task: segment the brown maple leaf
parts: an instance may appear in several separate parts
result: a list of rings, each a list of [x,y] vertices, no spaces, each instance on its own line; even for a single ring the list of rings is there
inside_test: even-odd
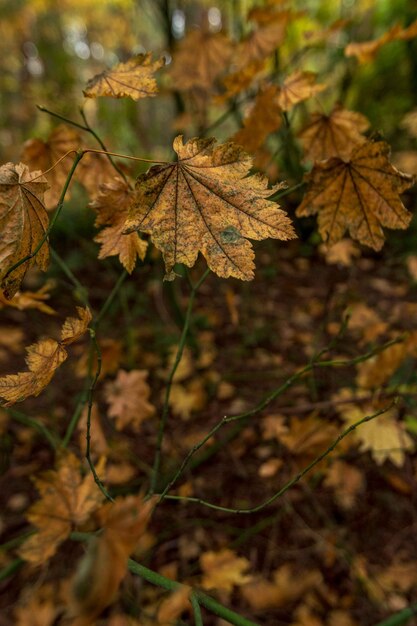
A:
[[[310,186],[296,213],[300,217],[318,214],[319,231],[324,240],[331,244],[340,240],[347,230],[355,240],[376,250],[380,250],[384,242],[383,226],[394,229],[404,229],[408,227],[412,216],[405,208],[400,199],[400,194],[414,184],[412,177],[396,170],[389,162],[389,146],[384,141],[374,142],[368,141],[356,148],[347,161],[335,157],[315,164],[312,171],[305,177]]]
[[[81,462],[71,453],[66,452],[58,461],[56,470],[49,470],[33,481],[40,494],[41,498],[32,505],[27,514],[27,520],[37,528],[38,532],[30,537],[19,549],[19,555],[25,560],[37,565],[44,563],[55,554],[58,547],[69,535],[74,528],[80,527],[100,505],[103,499],[103,495],[96,485],[92,474],[83,477],[81,471]],[[104,461],[102,459],[97,465],[97,470],[102,474]]]
[[[126,224],[126,232],[140,230],[151,234],[153,243],[163,252],[168,280],[174,278],[173,268],[176,263],[183,263],[190,267],[195,263],[199,250],[206,257],[209,268],[222,277],[232,276],[245,280],[252,280],[254,267],[252,246],[246,238],[261,240],[270,237],[286,240],[295,236],[290,220],[277,204],[266,199],[282,187],[268,188],[267,180],[260,175],[247,176],[252,163],[250,157],[237,145],[230,143],[215,146],[215,139],[192,139],[184,145],[180,136],[174,140],[174,148],[179,158],[177,163],[155,166],[138,178],[136,184],[137,198]]]
[[[217,104],[221,104],[245,90],[252,85],[252,84],[264,70],[266,63],[264,59],[259,59],[247,63],[247,64],[236,71],[224,77],[223,81],[222,81],[226,91],[220,95],[216,96],[213,101]]]
[[[155,411],[154,406],[149,402],[150,390],[149,386],[146,380],[148,372],[144,370],[133,370],[129,372],[120,370],[115,381],[108,383],[105,388],[105,394],[106,400],[109,404],[108,416],[116,418],[116,426],[117,430],[121,430],[127,426],[131,426],[136,431],[140,429],[142,421],[153,415]]]
[[[88,624],[98,616],[104,608],[111,603],[120,584],[127,571],[128,558],[135,548],[141,536],[145,533],[154,505],[153,497],[145,502],[142,496],[135,496],[131,495],[103,505],[98,513],[101,525],[103,529],[101,535],[92,539],[86,556],[82,559],[72,585],[72,613],[84,619],[81,623]],[[94,574],[100,572],[99,577]]]
[[[281,87],[277,96],[277,102],[283,111],[290,111],[297,103],[304,101],[326,89],[326,85],[315,83],[317,75],[313,72],[305,71],[295,71],[285,79]]]
[[[48,281],[36,292],[29,291],[17,292],[12,300],[8,300],[0,290],[0,309],[6,306],[20,310],[35,309],[39,310],[46,314],[53,315],[57,312],[44,302],[50,298],[49,292],[54,286],[54,281]]]
[[[99,259],[115,255],[119,256],[120,262],[130,274],[135,266],[137,257],[143,261],[146,253],[147,242],[140,238],[136,232],[127,235],[123,234],[124,225],[128,216],[128,212],[134,198],[134,193],[123,180],[117,178],[112,182],[100,185],[98,194],[93,202],[88,205],[98,213],[95,222],[95,226],[106,226],[94,239],[101,244]]]
[[[277,102],[278,88],[274,85],[269,85],[259,93],[248,116],[243,120],[243,128],[236,133],[232,138],[234,142],[240,145],[248,152],[254,152],[263,144],[270,133],[279,129],[282,122],[281,109]]]
[[[200,563],[203,574],[201,586],[205,589],[209,589],[216,588],[231,592],[234,586],[240,586],[245,584],[251,580],[251,576],[245,574],[246,570],[250,567],[250,563],[246,558],[237,556],[235,552],[229,549],[223,549],[218,552],[210,551],[203,553],[200,558]]]
[[[140,54],[130,59],[124,63],[120,63],[111,70],[107,70],[95,76],[88,81],[86,88],[83,92],[86,97],[93,98],[100,96],[117,98],[130,97],[134,100],[138,100],[142,98],[156,95],[157,89],[156,81],[153,74],[164,65],[164,59],[159,59],[153,62],[151,53],[146,54]]]
[[[402,30],[400,25],[396,24],[390,29],[379,37],[370,41],[360,42],[352,42],[347,45],[345,49],[345,56],[355,56],[361,64],[372,61],[380,50],[385,44],[397,39]]]
[[[7,275],[8,269],[27,255],[32,254],[42,239],[48,227],[49,220],[44,204],[44,194],[49,184],[39,171],[30,172],[27,166],[22,163],[16,164],[8,163],[0,167],[0,230],[1,234],[0,247],[0,286],[4,291],[6,298],[11,298],[19,289],[27,270],[36,263],[42,270],[46,271],[49,261],[49,249],[46,241],[36,255]]]
[[[25,399],[29,396],[38,396],[51,380],[57,368],[67,359],[68,355],[65,346],[77,340],[86,330],[91,318],[90,310],[77,307],[79,318],[66,318],[61,331],[61,341],[49,338],[43,339],[26,348],[27,352],[26,362],[28,367],[28,371],[5,376],[0,378],[0,397],[7,401],[6,407]]]
[[[46,141],[36,138],[26,141],[24,145],[21,160],[32,170],[38,170],[45,171],[52,167],[55,163],[69,151],[79,149],[81,145],[81,139],[79,134],[76,130],[65,124],[61,124],[53,130]],[[45,195],[45,205],[48,210],[56,207],[68,174],[71,164],[71,154],[49,172],[45,176],[50,186]],[[69,198],[69,192],[67,192],[67,198]]]
[[[239,69],[254,61],[264,59],[273,53],[283,41],[289,21],[292,19],[293,15],[292,11],[286,11],[272,12],[267,9],[265,19],[260,19],[260,11],[258,14],[258,27],[244,39],[240,43],[237,48],[236,57],[236,62]]]
[[[347,110],[337,105],[329,115],[316,112],[311,115],[310,122],[297,134],[303,145],[306,159],[313,161],[319,161],[335,156],[343,159],[349,157],[354,147],[366,141],[365,137],[361,133],[365,131],[369,128],[369,122],[366,117],[357,112]]]
[[[170,74],[171,80],[176,89],[183,91],[187,91],[195,88],[210,91],[216,79],[226,68],[231,58],[233,48],[232,43],[226,36],[220,33],[211,33],[200,30],[195,30],[188,33],[185,38],[181,41],[174,57]]]

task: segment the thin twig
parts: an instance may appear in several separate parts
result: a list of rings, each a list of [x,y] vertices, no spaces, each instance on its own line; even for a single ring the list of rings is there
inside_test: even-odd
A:
[[[185,345],[190,324],[193,306],[196,294],[199,288],[210,272],[210,269],[207,269],[198,281],[192,288],[189,299],[183,327],[175,359],[168,377],[161,417],[159,425],[155,454],[153,468],[153,472],[150,486],[149,495],[152,495],[155,491],[159,473],[161,458],[161,451],[164,434],[168,416],[170,394],[173,380],[179,364],[181,360]]]

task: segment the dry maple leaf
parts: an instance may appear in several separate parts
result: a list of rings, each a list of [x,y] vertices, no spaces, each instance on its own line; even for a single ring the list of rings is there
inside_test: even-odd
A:
[[[49,291],[53,288],[55,284],[53,280],[48,280],[38,291],[34,292],[31,291],[17,292],[12,300],[8,300],[0,290],[0,309],[6,306],[20,310],[35,309],[50,315],[55,315],[57,312],[44,302],[50,298]]]
[[[277,96],[277,102],[283,111],[289,111],[297,104],[326,89],[326,85],[315,83],[317,75],[313,72],[305,71],[295,71],[285,79],[281,87]]]
[[[138,100],[142,98],[156,95],[157,89],[156,81],[153,74],[164,65],[164,59],[159,59],[152,62],[152,55],[148,53],[146,54],[140,54],[130,59],[124,63],[120,63],[111,70],[107,70],[95,76],[88,81],[86,88],[83,92],[86,97],[93,98],[100,96],[117,98],[130,97],[134,100]]]
[[[46,141],[36,138],[26,141],[24,145],[21,160],[32,170],[38,170],[45,171],[52,167],[56,162],[68,152],[78,150],[81,146],[81,139],[79,134],[76,130],[65,124],[61,124],[53,130]],[[68,157],[61,162],[49,172],[44,175],[50,186],[45,195],[45,205],[47,209],[51,209],[55,208],[59,199],[71,165],[71,161],[74,155],[68,155]],[[70,193],[67,193],[67,199]]]
[[[217,104],[221,104],[245,90],[250,86],[251,86],[255,79],[264,71],[266,63],[264,59],[258,59],[248,63],[236,71],[224,77],[222,82],[226,89],[224,93],[215,97],[213,101]]]
[[[146,380],[148,372],[144,370],[133,370],[129,372],[120,370],[115,381],[107,383],[105,389],[105,397],[109,405],[108,416],[116,419],[116,426],[117,430],[121,430],[127,426],[131,426],[136,432],[140,429],[142,421],[150,417],[154,414],[155,410],[154,406],[149,402],[150,390],[149,386]]]
[[[174,140],[174,148],[179,158],[177,163],[155,166],[136,180],[137,200],[126,223],[126,232],[140,230],[151,234],[153,243],[163,252],[168,280],[175,278],[173,268],[176,263],[183,263],[190,267],[195,263],[199,250],[205,256],[209,267],[218,275],[225,278],[232,276],[245,280],[252,280],[254,267],[252,246],[245,237],[259,240],[271,237],[285,240],[295,237],[290,220],[277,204],[266,199],[282,187],[268,188],[267,180],[261,175],[247,176],[251,165],[251,159],[239,146],[229,143],[214,146],[215,139],[191,139],[184,145],[180,136]]]
[[[157,614],[157,622],[156,626],[171,626],[178,623],[178,620],[185,611],[191,614],[192,610],[189,595],[190,597],[191,588],[186,585],[182,585],[179,589],[171,593],[168,598],[164,599],[159,606]]]
[[[350,160],[346,161],[336,157],[315,164],[312,171],[305,176],[310,187],[296,213],[300,217],[319,213],[318,222],[320,234],[327,243],[332,244],[340,240],[348,229],[352,238],[376,250],[380,250],[384,242],[383,226],[394,229],[404,229],[408,227],[412,216],[405,208],[400,199],[400,194],[414,184],[412,177],[397,170],[389,163],[389,145],[382,141],[374,142],[369,141],[359,146],[352,152]]]
[[[71,453],[66,452],[58,461],[56,470],[48,470],[33,481],[40,494],[41,498],[32,505],[27,514],[27,520],[37,528],[38,532],[30,537],[19,549],[19,555],[25,560],[35,565],[44,563],[55,554],[58,547],[69,535],[73,530],[86,522],[94,511],[100,506],[103,496],[94,481],[93,475],[89,473],[83,478],[81,471],[81,462]],[[104,460],[100,460],[96,469],[101,474],[104,468]]]
[[[243,40],[238,45],[236,53],[236,62],[239,69],[243,68],[248,64],[258,60],[263,60],[274,52],[278,47],[283,42],[288,24],[293,15],[291,11],[272,12],[267,11],[267,15],[265,20],[259,20],[259,26]]]
[[[171,388],[169,403],[175,415],[179,415],[182,419],[187,420],[190,418],[193,411],[200,410],[205,406],[207,399],[207,395],[205,391],[203,383],[201,379],[194,379],[185,385],[177,383],[173,384]]]
[[[235,552],[229,549],[223,549],[218,552],[211,551],[205,552],[200,556],[200,563],[203,574],[201,585],[204,589],[211,589],[215,588],[231,592],[234,586],[240,586],[250,581],[251,577],[245,574],[246,570],[250,567],[250,563],[246,558],[237,556]]]
[[[191,89],[201,89],[208,92],[212,87],[216,79],[226,68],[231,58],[233,49],[232,42],[224,35],[220,33],[211,33],[200,30],[195,30],[188,33],[179,45],[174,57],[170,74],[171,80],[176,89],[183,91],[187,91]]]
[[[364,478],[363,474],[359,469],[352,465],[348,464],[341,460],[335,460],[326,473],[324,484],[327,487],[332,487],[335,491],[335,496],[341,507],[348,510],[353,507],[359,494],[363,490],[364,484]]]
[[[279,129],[282,123],[281,110],[277,102],[278,88],[274,85],[269,85],[259,93],[248,116],[243,121],[243,128],[232,137],[232,141],[240,145],[248,152],[254,152],[263,144],[270,133]]]
[[[37,396],[49,383],[58,367],[66,360],[68,355],[65,346],[77,340],[86,330],[91,318],[90,310],[77,307],[79,318],[66,318],[61,331],[61,342],[50,338],[42,339],[36,343],[26,348],[27,352],[26,361],[29,371],[21,372],[17,374],[7,375],[0,378],[0,397],[7,401],[5,407],[23,400],[29,396]]]
[[[27,166],[22,163],[16,164],[8,163],[0,167],[0,230],[2,234],[0,244],[0,286],[4,291],[6,297],[11,298],[19,289],[27,270],[36,263],[42,270],[46,271],[49,261],[49,249],[46,241],[35,256],[21,265],[6,277],[7,271],[16,263],[27,255],[32,254],[42,239],[48,227],[49,221],[43,198],[48,185],[46,180],[39,171],[30,172]]]
[[[327,264],[335,264],[347,267],[351,267],[355,258],[360,257],[361,253],[360,249],[356,246],[352,240],[348,239],[341,239],[340,241],[330,246],[323,244],[320,248],[320,252],[323,253]]]
[[[303,128],[298,134],[303,146],[305,154],[305,159],[313,161],[320,161],[334,156],[342,158],[349,158],[353,148],[365,141],[365,137],[361,133],[369,129],[369,121],[361,114],[357,112],[346,110],[339,105],[334,108],[330,115],[326,115],[321,113],[316,112],[311,115],[311,119],[308,125]]]
[[[393,26],[385,33],[376,39],[359,43],[353,42],[347,45],[345,49],[345,56],[355,56],[360,63],[372,61],[381,48],[386,44],[395,40],[408,40],[417,37],[417,19],[406,28],[401,28],[401,26],[397,24]]]
[[[404,360],[409,352],[407,342],[394,344],[365,362],[358,364],[358,372],[356,381],[358,386],[364,389],[371,389],[378,388],[385,384],[392,376]]]
[[[103,505],[98,514],[103,530],[100,536],[92,539],[87,553],[80,563],[72,587],[72,613],[81,618],[77,624],[89,624],[100,614],[103,609],[111,603],[118,588],[127,571],[127,564],[128,558],[135,548],[141,536],[145,533],[154,505],[154,498],[144,502],[142,496],[128,496]]]
[[[147,242],[140,238],[136,232],[127,235],[123,234],[124,225],[128,216],[128,212],[134,198],[134,193],[124,180],[117,178],[111,182],[100,185],[98,194],[93,202],[88,205],[98,213],[95,222],[95,227],[106,226],[95,238],[95,242],[102,244],[98,258],[103,259],[107,257],[116,255],[127,271],[131,273],[135,266],[137,257],[143,261],[146,253]]]

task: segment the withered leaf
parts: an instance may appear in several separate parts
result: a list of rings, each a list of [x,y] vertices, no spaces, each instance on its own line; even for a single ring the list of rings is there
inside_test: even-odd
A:
[[[264,59],[273,53],[283,41],[285,36],[287,26],[293,15],[290,11],[270,12],[267,9],[267,18],[258,20],[259,27],[247,36],[237,47],[236,60],[239,69],[243,68],[249,63],[259,60]]]
[[[62,157],[68,152],[72,150],[76,150],[81,147],[81,138],[78,132],[74,129],[65,124],[61,124],[54,129],[46,141],[36,138],[26,141],[24,145],[21,160],[32,170],[40,170],[44,172],[50,168]],[[45,195],[45,205],[47,209],[52,209],[56,207],[70,168],[73,155],[68,155],[68,157],[61,162],[49,172],[45,176],[50,186]],[[67,199],[69,196],[69,192],[67,192]]]
[[[232,138],[234,142],[240,145],[248,152],[254,152],[263,144],[270,133],[279,129],[282,122],[281,109],[277,102],[278,88],[274,85],[269,85],[259,93],[248,116],[243,120],[243,128],[236,133]]]
[[[138,256],[142,261],[146,255],[147,242],[140,238],[136,232],[127,235],[123,234],[124,225],[128,216],[128,212],[134,198],[134,193],[122,179],[118,178],[111,182],[100,185],[98,194],[95,199],[90,205],[97,213],[97,217],[95,221],[95,226],[107,226],[95,237],[95,241],[101,244],[99,259],[103,259],[107,257],[117,255],[121,263],[130,274],[133,270]]]
[[[0,286],[4,291],[6,298],[11,298],[19,289],[27,270],[36,263],[42,270],[46,271],[49,261],[49,250],[47,242],[43,244],[36,256],[21,265],[5,278],[9,268],[27,255],[32,254],[42,239],[48,227],[49,220],[44,204],[44,194],[49,184],[39,171],[30,172],[27,166],[22,163],[16,164],[8,163],[0,167],[0,231],[2,235],[0,241]]]
[[[81,561],[72,586],[72,608],[74,614],[85,619],[85,624],[90,623],[107,606],[112,602],[114,595],[127,571],[127,564],[128,558],[135,548],[141,536],[145,533],[154,505],[154,498],[144,502],[142,496],[128,496],[124,498],[118,498],[115,502],[104,504],[98,513],[103,529],[101,536],[92,539],[87,554]],[[94,574],[100,572],[99,577]]]
[[[384,141],[374,142],[368,141],[354,149],[348,161],[335,157],[315,164],[312,171],[306,176],[309,188],[302,203],[298,208],[296,214],[301,217],[317,214],[320,234],[327,243],[332,244],[340,240],[348,230],[352,238],[376,250],[380,250],[384,242],[383,226],[394,229],[404,229],[408,227],[412,216],[405,208],[399,196],[414,183],[412,177],[396,170],[389,162],[389,146]]]
[[[8,300],[0,290],[0,308],[7,306],[20,310],[37,309],[47,314],[52,315],[56,313],[54,309],[44,302],[49,299],[50,295],[49,292],[54,286],[54,281],[48,281],[36,292],[29,291],[17,292],[12,300]]]
[[[174,57],[170,74],[172,82],[178,90],[185,91],[196,88],[206,91],[211,89],[216,79],[226,68],[231,58],[233,48],[230,40],[224,35],[220,33],[211,33],[200,30],[195,30],[188,33],[181,42]]]
[[[353,148],[367,140],[361,133],[365,131],[369,128],[369,122],[366,117],[357,112],[346,110],[339,105],[334,108],[330,115],[315,112],[311,116],[310,122],[299,132],[298,136],[303,145],[305,153],[305,159],[313,161],[320,161],[334,156],[342,158],[349,158]]]
[[[139,430],[141,425],[142,421],[153,415],[155,411],[154,406],[149,402],[150,390],[149,386],[146,380],[148,372],[144,370],[133,370],[129,372],[120,370],[115,381],[108,383],[105,388],[105,394],[106,400],[109,404],[108,416],[116,418],[116,426],[117,430],[121,430],[127,426],[131,426],[135,430]]]
[[[151,53],[140,54],[130,59],[124,63],[120,63],[111,70],[107,70],[95,76],[88,81],[86,88],[83,92],[86,97],[93,98],[100,96],[117,98],[130,97],[134,100],[150,96],[155,96],[157,91],[157,85],[153,74],[164,65],[164,59],[159,59],[153,62]]]
[[[58,461],[56,470],[49,470],[33,481],[40,494],[41,498],[30,507],[27,516],[28,521],[37,528],[38,532],[30,537],[20,548],[19,555],[25,560],[38,566],[54,555],[58,547],[69,535],[72,530],[86,522],[90,516],[100,505],[103,499],[103,495],[96,485],[90,472],[83,478],[81,471],[81,463],[73,454],[67,452]],[[104,462],[102,459],[97,465],[97,471],[102,472]]]
[[[183,263],[190,267],[195,263],[199,250],[206,257],[209,268],[222,277],[232,276],[245,280],[252,280],[254,267],[252,246],[246,237],[258,240],[270,237],[286,240],[295,236],[290,220],[277,204],[267,199],[281,187],[268,189],[267,180],[260,175],[247,176],[251,166],[251,159],[239,146],[229,143],[215,146],[215,139],[191,139],[184,146],[181,135],[174,140],[174,148],[179,158],[177,163],[154,166],[146,174],[139,176],[136,183],[137,197],[125,226],[125,232],[140,230],[151,234],[155,246],[163,252],[168,280],[174,277],[173,268],[176,263]]]
[[[388,43],[395,40],[408,40],[417,37],[417,19],[404,29],[398,24],[393,25],[389,30],[374,40],[362,42],[352,42],[347,45],[345,49],[345,56],[355,56],[361,64],[372,61],[383,46]]]
[[[277,102],[283,111],[289,111],[297,104],[326,89],[326,85],[315,83],[317,75],[313,72],[305,71],[295,71],[285,79],[282,86],[279,91],[277,98]]]
[[[26,348],[27,352],[26,362],[28,367],[28,371],[5,376],[0,378],[0,397],[7,401],[5,407],[23,400],[29,396],[38,396],[51,380],[57,368],[66,360],[68,355],[65,346],[75,341],[85,332],[91,317],[90,310],[76,307],[80,318],[67,318],[62,328],[60,342],[50,338],[42,339],[36,343]]]
[[[251,580],[250,576],[245,574],[246,570],[250,567],[250,563],[246,558],[237,556],[235,552],[229,549],[223,549],[218,552],[210,551],[203,553],[200,558],[200,563],[203,574],[201,586],[205,589],[209,589],[216,588],[231,592],[234,586],[240,586],[245,584]]]

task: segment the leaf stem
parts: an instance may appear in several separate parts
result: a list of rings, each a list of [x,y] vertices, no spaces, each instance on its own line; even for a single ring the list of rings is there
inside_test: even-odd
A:
[[[203,622],[200,605],[198,599],[197,595],[195,591],[192,591],[189,596],[190,601],[193,609],[195,626],[203,626]]]
[[[25,415],[19,411],[10,408],[4,407],[4,411],[5,410],[16,420],[22,424],[33,428],[43,435],[49,443],[51,445],[52,449],[56,450],[58,446],[58,443],[55,437],[47,427],[43,424],[35,419]]]
[[[109,155],[121,158],[146,163],[163,164],[167,165],[170,163],[166,161],[155,160],[151,159],[147,159],[140,157],[136,157],[128,155],[112,152],[106,150],[88,149],[83,150],[83,153],[92,153]]]
[[[150,486],[149,495],[154,495],[159,473],[161,458],[161,449],[168,416],[170,394],[173,380],[179,364],[181,360],[185,345],[190,324],[193,306],[196,294],[198,290],[211,271],[208,267],[204,273],[198,281],[192,288],[189,299],[181,335],[175,359],[168,377],[160,422],[158,431],[151,483]]]
[[[384,620],[374,626],[402,626],[408,623],[410,619],[417,616],[417,603],[411,606],[404,609]]]
[[[52,248],[50,248],[51,255],[53,259],[71,282],[77,291],[77,295],[80,301],[92,311],[92,307],[87,294],[87,290],[80,282],[71,270],[67,264],[61,256]]]

